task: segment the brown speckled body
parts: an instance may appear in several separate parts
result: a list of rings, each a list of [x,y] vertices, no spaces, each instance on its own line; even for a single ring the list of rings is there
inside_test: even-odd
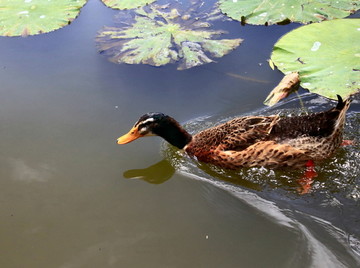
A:
[[[342,133],[345,120],[345,115],[350,104],[350,100],[343,101],[339,97],[339,102],[337,106],[329,111],[296,117],[289,117],[281,118],[277,115],[264,117],[256,116],[251,116],[234,119],[225,123],[203,131],[193,136],[191,141],[184,148],[189,155],[195,157],[200,161],[214,164],[226,168],[234,169],[243,167],[264,166],[275,168],[288,166],[289,167],[301,167],[305,165],[308,160],[320,161],[329,157],[333,154],[340,145],[342,141]]]

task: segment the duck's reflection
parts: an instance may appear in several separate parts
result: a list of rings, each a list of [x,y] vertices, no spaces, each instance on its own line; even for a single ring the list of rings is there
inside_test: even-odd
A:
[[[159,184],[163,183],[171,178],[175,172],[175,168],[172,166],[170,162],[165,159],[155,164],[143,169],[136,169],[128,170],[124,172],[123,176],[128,179],[140,179],[152,184]]]
[[[146,168],[140,169],[136,169],[128,170],[123,173],[124,178],[129,179],[140,179],[149,183],[154,184],[160,184],[165,182],[171,178],[174,174],[176,170],[169,160],[164,159],[159,162]],[[228,172],[219,172],[220,169],[217,171],[211,169],[207,164],[197,163],[197,167],[204,171],[212,177],[217,179],[246,187],[252,189],[257,190],[261,190],[261,186],[259,184],[251,182],[247,180],[233,174],[229,175]]]
[[[296,173],[295,177],[301,178],[301,180],[292,180],[290,181],[282,179],[281,176],[277,176],[276,183],[268,181],[266,174],[262,174],[263,180],[254,180],[253,175],[249,174],[245,171],[241,173],[234,171],[221,169],[217,167],[199,162],[196,162],[196,168],[205,172],[213,178],[246,188],[258,191],[262,191],[265,186],[272,188],[280,187],[289,190],[295,190],[299,193],[304,194],[310,191],[313,180],[309,183],[305,183],[309,181],[304,179],[308,177],[300,177],[301,173]],[[170,161],[164,159],[159,162],[146,168],[128,170],[123,173],[124,178],[129,179],[139,179],[152,184],[161,184],[172,178],[176,170]]]

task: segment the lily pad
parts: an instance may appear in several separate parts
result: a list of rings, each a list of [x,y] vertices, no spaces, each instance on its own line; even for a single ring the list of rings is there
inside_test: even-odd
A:
[[[86,2],[86,0],[61,0],[63,1],[55,0],[0,0],[0,35],[5,36],[24,36],[45,33],[55,30],[67,25],[77,17],[81,8]]]
[[[294,30],[285,35],[275,44],[271,58],[274,63],[283,73],[287,74],[291,72],[299,72],[302,87],[307,89],[311,92],[333,99],[337,99],[336,95],[338,94],[345,98],[350,95],[360,91],[360,19],[342,19],[313,24],[301,27]]]
[[[164,6],[152,5],[147,8],[137,9],[134,18],[133,22],[121,27],[105,27],[98,35],[97,40],[100,52],[105,52],[110,55],[110,60],[116,63],[141,64],[147,64],[155,66],[161,66],[170,63],[179,62],[179,70],[186,69],[207,63],[213,62],[213,57],[221,57],[228,53],[240,45],[243,39],[214,39],[225,32],[222,31],[209,29],[210,25],[207,21],[198,18],[192,18],[190,14],[186,13],[182,14],[178,9],[170,9],[168,5]],[[125,15],[119,18],[124,23]],[[209,13],[210,17],[216,13]]]
[[[111,8],[116,9],[120,9],[120,10],[137,8],[151,3],[157,0],[101,0],[105,5]]]
[[[233,19],[241,21],[244,23],[259,25],[268,24],[274,24],[288,21],[304,23],[316,22],[338,18],[344,18],[359,9],[359,0],[338,0],[334,1],[314,0],[234,0],[219,0],[220,5],[219,6],[222,12]]]

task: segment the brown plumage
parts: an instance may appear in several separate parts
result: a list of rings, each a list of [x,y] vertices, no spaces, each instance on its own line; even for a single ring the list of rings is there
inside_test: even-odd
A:
[[[172,118],[161,113],[150,113],[142,116],[129,132],[118,139],[118,144],[125,144],[143,136],[156,135],[160,136],[175,146],[186,151],[190,156],[195,157],[200,161],[214,164],[221,167],[235,169],[243,167],[264,166],[275,168],[287,166],[292,167],[300,167],[305,165],[308,160],[319,161],[327,158],[332,155],[342,142],[342,133],[345,120],[345,116],[350,104],[350,99],[343,101],[339,95],[337,106],[327,111],[301,116],[282,118],[278,115],[268,116],[249,116],[236,118],[227,122],[200,132],[193,136],[188,133]]]

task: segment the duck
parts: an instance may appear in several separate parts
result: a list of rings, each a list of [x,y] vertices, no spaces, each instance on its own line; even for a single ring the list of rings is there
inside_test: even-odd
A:
[[[144,113],[128,132],[117,139],[117,144],[127,144],[139,138],[149,136],[160,136],[172,145],[182,150],[197,161],[212,164],[225,169],[236,169],[254,167],[280,168],[285,167],[299,168],[304,167],[310,162],[314,163],[322,161],[332,156],[341,145],[346,114],[351,102],[350,98],[343,100],[341,96],[337,95],[338,101],[336,106],[328,110],[307,115],[289,116],[272,115],[268,116],[250,116],[238,117],[226,122],[204,130],[194,135],[189,134],[174,118],[159,112]]]

